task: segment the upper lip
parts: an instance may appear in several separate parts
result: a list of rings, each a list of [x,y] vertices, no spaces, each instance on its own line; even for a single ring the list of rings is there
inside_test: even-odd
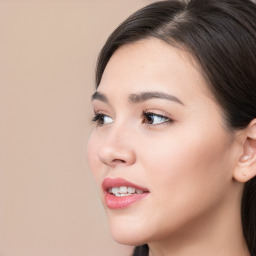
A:
[[[136,189],[141,190],[144,192],[149,192],[149,190],[147,188],[143,187],[140,186],[130,182],[122,178],[105,178],[102,183],[102,187],[104,191],[106,191],[110,188],[117,187],[125,186],[128,187],[132,187]]]

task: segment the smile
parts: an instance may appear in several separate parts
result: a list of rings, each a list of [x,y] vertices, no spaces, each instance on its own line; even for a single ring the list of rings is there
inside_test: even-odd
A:
[[[141,190],[133,188],[135,187],[130,187],[122,186],[120,187],[116,187],[110,188],[109,187],[108,192],[118,197],[129,196],[136,193],[138,194],[142,194],[144,192]]]
[[[117,178],[113,179],[109,178],[105,178],[102,184],[102,186],[105,196],[105,201],[108,208],[113,209],[119,209],[127,207],[132,204],[144,198],[149,195],[149,190],[145,188],[141,187],[121,178]]]

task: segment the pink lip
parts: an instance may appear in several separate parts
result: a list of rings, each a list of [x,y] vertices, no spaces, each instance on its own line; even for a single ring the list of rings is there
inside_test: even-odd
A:
[[[122,178],[117,178],[113,179],[109,178],[106,178],[103,180],[102,187],[105,194],[105,199],[107,207],[111,209],[119,209],[127,207],[132,204],[144,198],[149,195],[149,190],[145,188],[132,183]],[[108,191],[109,188],[117,187],[121,187],[119,186],[135,187],[133,188],[141,190],[144,192],[141,194],[136,194],[136,193],[132,195],[121,197],[117,197],[110,193]]]
[[[104,191],[106,191],[110,188],[123,186],[132,187],[136,188],[137,189],[141,190],[145,192],[146,192],[150,191],[147,189],[132,183],[122,178],[113,178],[115,179],[110,178],[106,178],[103,180],[102,187]]]

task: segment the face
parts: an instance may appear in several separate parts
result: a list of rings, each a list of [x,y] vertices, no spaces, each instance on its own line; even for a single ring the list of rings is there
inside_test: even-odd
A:
[[[208,90],[206,83],[196,66],[185,52],[164,43],[156,39],[148,39],[123,46],[114,53],[106,67],[100,84],[92,101],[96,124],[88,145],[88,161],[98,186],[101,198],[107,214],[112,234],[115,240],[124,244],[135,245],[167,239],[174,235],[183,234],[194,228],[199,227],[205,220],[209,222],[215,218],[216,212],[228,207],[232,192],[232,172],[234,165],[235,145],[233,135],[227,131],[224,124],[221,110]]]

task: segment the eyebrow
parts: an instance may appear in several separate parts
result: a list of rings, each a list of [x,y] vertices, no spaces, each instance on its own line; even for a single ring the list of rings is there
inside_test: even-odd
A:
[[[102,101],[106,103],[108,103],[108,101],[107,97],[103,94],[99,92],[96,91],[91,97],[92,102],[94,100],[98,100]]]
[[[179,103],[179,104],[184,105],[184,104],[181,100],[174,96],[169,94],[157,91],[152,91],[154,92],[144,92],[137,94],[130,94],[128,98],[131,103],[138,103],[146,101],[152,99],[163,99]],[[95,92],[91,97],[92,101],[95,100],[99,100],[106,103],[110,103],[109,102],[106,96],[103,94],[99,92]]]
[[[143,92],[139,94],[131,94],[129,97],[129,101],[133,103],[137,103],[146,101],[150,99],[163,99],[176,102],[180,104],[184,105],[184,103],[176,97],[172,95],[166,93],[155,91],[151,92]]]

